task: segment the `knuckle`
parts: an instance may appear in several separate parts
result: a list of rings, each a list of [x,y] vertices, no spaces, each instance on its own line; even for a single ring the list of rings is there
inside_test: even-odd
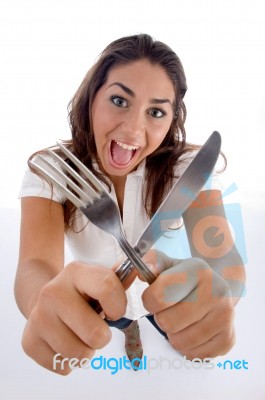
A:
[[[93,350],[90,348],[86,346],[83,347],[83,348],[78,351],[75,351],[73,357],[68,357],[71,358],[76,358],[80,361],[84,359],[91,359],[95,353],[95,350]]]
[[[86,339],[86,341],[87,345],[93,349],[100,349],[107,345],[110,342],[111,338],[111,331],[107,325],[108,324],[101,324],[99,325],[95,325],[91,331],[89,333]]]
[[[192,257],[194,258],[189,259],[189,263],[192,265],[196,266],[196,269],[199,270],[206,270],[210,271],[209,265],[208,265],[206,261],[201,258],[197,257]]]
[[[142,295],[142,301],[144,305],[144,306],[149,312],[153,312],[152,307],[150,309],[151,302],[150,304],[149,297],[148,289],[144,291]]]
[[[27,327],[28,327],[29,323],[32,326],[39,326],[40,324],[41,319],[40,314],[40,307],[37,307],[36,305],[36,307],[32,309],[28,322]],[[27,329],[24,331],[27,332]]]
[[[226,301],[221,305],[221,307],[220,316],[222,321],[222,325],[225,326],[231,326],[231,323],[232,325],[234,319],[235,313],[234,306],[233,308],[232,302]]]
[[[176,335],[176,345],[177,345],[179,350],[183,353],[187,348],[191,347],[191,342],[188,338],[184,337],[184,335],[180,334],[182,335]]]
[[[68,376],[72,371],[72,369],[68,367],[69,368],[65,368],[61,370],[56,371],[58,370],[53,371],[55,370],[51,369],[52,372],[54,372],[59,375],[64,376]]]
[[[32,350],[32,342],[26,332],[25,331],[22,337],[21,343],[23,351],[29,356],[31,356]]]
[[[179,342],[178,334],[173,334],[169,333],[168,336],[169,342],[170,344],[174,349],[182,354],[183,354],[184,350],[184,347],[180,345],[180,340]]]
[[[230,298],[231,296],[231,292],[229,286],[226,284],[224,284],[219,286],[218,295],[223,298]]]
[[[155,314],[155,320],[161,329],[165,332],[171,332],[173,328],[172,329],[172,324],[171,324],[169,319],[162,313],[157,313],[159,314]]]
[[[33,309],[31,312],[25,331],[26,337],[29,333],[39,335],[39,333],[43,331],[42,330],[46,328],[47,320],[47,315],[45,307],[39,304],[37,304]]]
[[[230,299],[231,297],[231,291],[229,286],[226,282],[225,280],[218,276],[215,276],[214,282],[213,285],[213,294],[216,298],[221,299]]]
[[[54,366],[45,366],[47,369],[57,374],[58,375],[65,376],[69,375],[72,371],[72,370],[69,365],[68,366],[66,362],[65,364],[59,366],[55,366],[57,367],[55,369]]]
[[[55,285],[51,283],[47,283],[41,290],[39,296],[38,302],[41,303],[50,303],[50,302],[54,303],[55,300],[58,296],[58,292]]]
[[[100,284],[100,292],[105,294],[108,293],[116,292],[120,287],[120,282],[115,273],[110,269],[106,269],[104,272],[104,275]]]
[[[62,271],[60,274],[60,277],[66,277],[72,281],[76,280],[75,279],[75,277],[78,277],[82,272],[88,268],[88,265],[80,261],[71,261]]]
[[[145,307],[148,311],[154,314],[158,310],[163,308],[164,306],[164,300],[165,300],[163,292],[162,292],[155,287],[149,287],[143,292],[142,296],[142,300]]]
[[[123,317],[126,311],[127,302],[126,298],[122,299],[119,299],[119,303],[116,305],[115,309],[112,309],[111,312],[108,313],[107,318],[115,321]]]
[[[106,269],[99,285],[98,297],[107,307],[107,314],[109,318],[114,320],[122,317],[125,313],[127,304],[127,300],[124,289],[121,283],[116,274],[112,270]],[[110,307],[110,304],[115,304],[115,306]]]
[[[71,261],[71,262],[67,264],[68,265],[64,268],[64,272],[69,273],[75,273],[82,268],[82,264],[81,262]]]
[[[236,340],[236,337],[235,332],[233,329],[232,332],[226,331],[222,336],[222,348],[221,355],[223,355],[229,352],[235,344]]]
[[[185,351],[185,356],[187,360],[192,361],[195,359],[202,360],[205,358],[210,357],[204,354],[206,353],[200,352],[198,350],[194,351],[196,350],[190,350],[186,352]],[[184,355],[183,352],[182,354]]]
[[[177,333],[173,334],[171,334],[169,339],[170,343],[175,350],[177,350],[183,354],[185,353],[186,356],[186,350],[189,346],[188,340],[184,337],[184,335]]]

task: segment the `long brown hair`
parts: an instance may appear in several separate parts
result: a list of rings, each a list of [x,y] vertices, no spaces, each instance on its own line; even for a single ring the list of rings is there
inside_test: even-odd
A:
[[[69,120],[72,136],[72,140],[67,142],[74,154],[100,179],[108,184],[105,176],[93,168],[92,160],[96,159],[96,149],[92,125],[92,106],[96,93],[107,80],[110,70],[115,66],[129,63],[143,59],[148,59],[152,64],[161,66],[166,72],[173,84],[175,92],[174,115],[170,128],[165,138],[157,150],[146,158],[146,186],[144,204],[147,212],[150,216],[155,212],[171,186],[174,175],[174,167],[177,163],[179,158],[187,149],[185,129],[186,110],[183,99],[187,89],[186,79],[182,64],[179,58],[170,47],[146,34],[139,34],[118,39],[109,44],[101,54],[94,66],[89,70],[68,106]],[[76,208],[67,200],[64,206],[65,214],[65,224],[67,228],[73,227],[72,217]]]

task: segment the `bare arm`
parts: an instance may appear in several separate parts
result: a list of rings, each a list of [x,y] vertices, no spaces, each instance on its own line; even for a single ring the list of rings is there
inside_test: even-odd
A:
[[[27,319],[32,309],[36,304],[41,289],[63,269],[64,265],[64,224],[63,209],[62,205],[48,199],[32,197],[22,198],[21,205],[21,221],[20,246],[18,266],[15,283],[15,296],[19,309]]]
[[[149,262],[155,266],[155,270],[162,271],[154,282],[145,291],[142,296],[144,305],[148,311],[154,314],[156,322],[167,333],[170,344],[189,359],[197,357],[201,359],[210,358],[225,354],[231,349],[235,342],[234,315],[234,306],[240,298],[244,289],[245,273],[243,263],[234,243],[225,214],[220,191],[213,191],[202,192],[185,213],[183,217],[191,250],[192,258],[181,260],[176,260],[150,252],[144,257],[145,262]]]
[[[183,217],[191,251],[192,256],[200,258],[207,262],[213,269],[218,274],[227,282],[230,288],[233,302],[235,305],[242,295],[244,290],[245,276],[245,271],[242,259],[235,245],[226,215],[221,192],[217,190],[202,191],[197,198],[185,213]],[[236,236],[239,232],[235,231]]]
[[[64,222],[62,206],[55,202],[40,198],[29,197],[22,200],[21,236],[18,268],[15,284],[15,292],[16,300],[21,311],[27,319],[22,339],[22,347],[27,354],[42,366],[57,373],[65,375],[72,371],[70,365],[64,365],[63,359],[73,359],[91,358],[97,349],[104,347],[109,341],[111,337],[111,331],[106,323],[88,304],[89,298],[98,299],[105,313],[110,319],[117,319],[124,315],[126,307],[126,296],[123,286],[114,272],[108,268],[92,265],[77,261],[72,262],[64,267]]]

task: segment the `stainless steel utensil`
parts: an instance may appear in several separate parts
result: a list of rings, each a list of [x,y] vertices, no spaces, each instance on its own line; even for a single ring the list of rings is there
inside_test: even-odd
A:
[[[47,180],[59,187],[69,200],[86,215],[89,220],[102,229],[113,235],[118,241],[128,258],[122,264],[115,272],[122,282],[130,273],[134,265],[150,285],[157,278],[146,266],[140,259],[160,237],[163,233],[165,229],[171,225],[173,219],[179,218],[189,206],[196,197],[208,179],[214,167],[220,152],[221,142],[221,135],[217,132],[213,132],[209,138],[199,151],[182,175],[174,185],[138,240],[133,249],[125,238],[121,223],[119,211],[115,203],[99,180],[63,145],[59,144],[58,145],[67,158],[68,157],[83,175],[85,180],[74,170],[56,153],[52,150],[47,150],[52,158],[58,162],[65,172],[50,163],[44,156],[38,155],[46,165],[55,172],[56,175],[62,178],[65,184],[61,183],[54,175],[52,175],[34,161],[30,161],[30,164],[46,177]],[[95,299],[92,306],[98,312],[103,311],[100,305]],[[66,187],[66,183],[76,193],[75,194]],[[72,179],[76,180],[79,184],[78,186]],[[163,220],[163,229],[160,225]],[[67,176],[66,173],[70,174],[71,178]],[[85,179],[89,180],[89,185]]]
[[[165,230],[172,224],[172,220],[180,218],[189,206],[195,199],[210,176],[220,153],[221,145],[221,135],[215,130],[198,152],[192,161],[182,175],[176,182],[160,206],[135,244],[134,249],[141,258],[162,235]],[[123,262],[121,266],[116,270],[123,279],[130,273],[133,266],[128,258]]]
[[[64,145],[57,143],[63,154],[72,161],[72,162],[84,176],[84,178],[65,162],[54,150],[48,149],[49,156],[58,163],[60,167],[58,167],[42,155],[38,155],[41,161],[69,186],[76,194],[72,192],[57,179],[34,161],[30,161],[30,165],[37,169],[40,172],[51,182],[61,189],[61,190],[71,202],[85,214],[88,219],[98,227],[113,236],[118,242],[130,261],[139,271],[148,283],[152,283],[156,277],[147,267],[135,251],[128,242],[123,231],[120,215],[118,207],[106,189],[99,181]],[[119,271],[116,272],[121,281],[123,278],[119,275]],[[80,184],[75,183],[74,180]]]

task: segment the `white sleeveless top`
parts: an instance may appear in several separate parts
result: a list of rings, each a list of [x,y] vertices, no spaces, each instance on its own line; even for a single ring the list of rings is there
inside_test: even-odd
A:
[[[110,234],[106,233],[88,221],[81,211],[76,210],[75,231],[67,231],[65,235],[67,244],[72,252],[74,259],[85,262],[90,264],[106,266],[111,268],[115,263],[123,261],[126,257],[116,241]],[[123,226],[126,237],[131,246],[135,244],[149,221],[149,217],[146,213],[143,203],[143,198],[145,170],[145,159],[139,164],[138,168],[127,176],[124,195],[123,216]],[[48,183],[32,172],[28,169],[25,173],[21,188],[19,194],[19,198],[26,197],[41,197],[51,199],[62,204],[65,202],[66,198],[56,187],[53,187],[53,193]],[[148,314],[142,303],[141,296],[148,284],[137,278],[126,292],[128,302],[125,317],[134,320]],[[195,152],[189,155],[185,154],[185,158],[178,166],[176,172],[176,176],[181,176],[195,155]],[[218,177],[218,173],[214,172],[210,180],[210,186],[203,189],[220,189],[220,183]],[[117,204],[116,194],[112,184],[110,193]],[[51,158],[47,156],[51,162],[55,162]],[[95,168],[98,168],[95,163]]]

